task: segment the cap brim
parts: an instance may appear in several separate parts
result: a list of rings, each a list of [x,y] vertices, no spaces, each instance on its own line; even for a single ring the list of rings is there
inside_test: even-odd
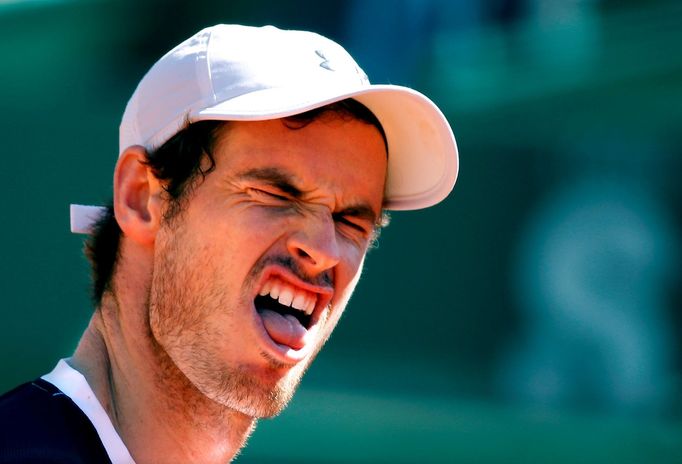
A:
[[[388,210],[412,210],[424,208],[437,204],[447,196],[454,186],[458,172],[458,152],[455,139],[447,120],[434,103],[421,93],[405,87],[390,85],[365,85],[352,88],[327,88],[318,89],[290,87],[284,88],[272,88],[251,92],[189,114],[189,120],[193,122],[203,120],[234,120],[251,121],[281,118],[297,114],[348,98],[353,98],[367,107],[380,121],[386,135],[388,150],[388,167],[384,206]],[[71,205],[71,232],[88,234],[92,232],[92,227],[105,211],[102,207]],[[175,131],[170,125],[167,130]]]
[[[435,104],[422,94],[406,87],[390,85],[374,85],[351,88],[325,88],[317,89],[292,87],[282,88],[271,88],[248,93],[201,110],[189,115],[191,121],[208,120],[262,120],[286,117],[348,98],[353,98],[367,107],[380,121],[386,135],[388,147],[388,168],[384,207],[391,210],[411,210],[429,207],[443,200],[451,191],[456,181],[458,170],[458,153],[454,135],[445,117]]]

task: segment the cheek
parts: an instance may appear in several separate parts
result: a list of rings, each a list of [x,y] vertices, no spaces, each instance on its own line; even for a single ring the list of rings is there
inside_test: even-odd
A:
[[[342,289],[337,289],[338,293],[336,294],[335,301],[333,305],[334,309],[327,322],[324,330],[323,343],[324,343],[334,330],[347,306],[361,275],[364,260],[361,260],[360,264],[353,267],[355,272],[349,272],[345,285]]]
[[[186,366],[188,362],[187,346],[192,346],[196,349],[219,346],[224,340],[223,332],[228,331],[233,324],[233,313],[241,309],[240,288],[237,282],[227,277],[230,272],[237,272],[223,263],[230,262],[218,248],[205,246],[207,242],[194,240],[188,230],[188,234],[171,236],[160,246],[155,263],[154,275],[149,296],[149,318],[150,330],[157,342],[171,357],[179,365]]]
[[[229,238],[234,242],[255,250],[261,249],[270,245],[286,232],[290,228],[294,219],[291,214],[287,214],[276,209],[259,206],[245,206],[242,208],[238,208],[226,219],[215,225],[214,229],[219,228],[222,235]]]
[[[221,216],[219,214],[207,215],[203,220],[201,225],[194,230],[195,238],[200,239],[199,251],[210,263],[211,268],[217,273],[216,278],[222,279],[224,285],[242,283],[258,260],[267,250],[273,242],[277,228],[273,226],[272,221],[263,220],[262,215],[257,215],[248,210],[244,209],[233,214]]]
[[[354,253],[356,260],[348,262],[348,266],[340,267],[337,273],[337,281],[339,285],[337,288],[337,292],[336,306],[340,309],[339,313],[345,308],[353,293],[361,276],[364,264],[364,254],[357,251]]]

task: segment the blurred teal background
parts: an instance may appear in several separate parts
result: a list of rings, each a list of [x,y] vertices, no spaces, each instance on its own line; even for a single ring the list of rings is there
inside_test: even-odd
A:
[[[547,0],[243,1],[0,1],[0,191],[3,197],[0,332],[0,391],[49,371],[58,358],[70,355],[90,315],[88,266],[82,255],[82,238],[68,232],[68,203],[99,204],[110,197],[120,115],[139,78],[161,54],[202,27],[223,21],[318,31],[345,44],[374,82],[413,85],[439,103],[452,125],[461,151],[461,174],[452,196],[440,206],[420,212],[397,213],[369,258],[363,280],[334,336],[309,372],[291,406],[278,419],[262,421],[237,463],[451,462],[470,463],[682,463],[682,283],[680,278],[682,195],[682,1]]]

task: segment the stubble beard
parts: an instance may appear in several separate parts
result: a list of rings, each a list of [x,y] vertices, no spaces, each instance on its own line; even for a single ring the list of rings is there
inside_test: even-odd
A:
[[[182,235],[182,226],[174,220],[174,230],[167,232],[167,242],[157,254],[148,301],[149,333],[158,359],[160,388],[167,392],[169,397],[188,410],[213,409],[214,414],[221,414],[220,409],[228,408],[254,418],[275,416],[283,410],[291,399],[309,362],[294,366],[281,378],[272,385],[260,381],[244,366],[228,365],[213,348],[219,347],[223,337],[215,328],[206,323],[205,316],[216,311],[235,311],[234,301],[231,305],[224,289],[215,283],[216,267],[210,259],[197,259],[199,255],[188,244],[193,242]],[[284,366],[263,353],[273,369],[280,369]],[[246,296],[241,294],[237,308],[247,307]],[[219,406],[217,410],[206,403],[206,399]],[[230,327],[231,331],[239,330],[239,327]]]

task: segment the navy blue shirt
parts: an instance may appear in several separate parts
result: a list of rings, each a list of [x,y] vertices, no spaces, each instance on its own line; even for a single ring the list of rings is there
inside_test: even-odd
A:
[[[87,417],[73,401],[56,387],[43,379],[38,379],[13,389],[0,397],[0,464],[38,463],[45,464],[90,464],[95,463],[112,464],[94,427]]]

